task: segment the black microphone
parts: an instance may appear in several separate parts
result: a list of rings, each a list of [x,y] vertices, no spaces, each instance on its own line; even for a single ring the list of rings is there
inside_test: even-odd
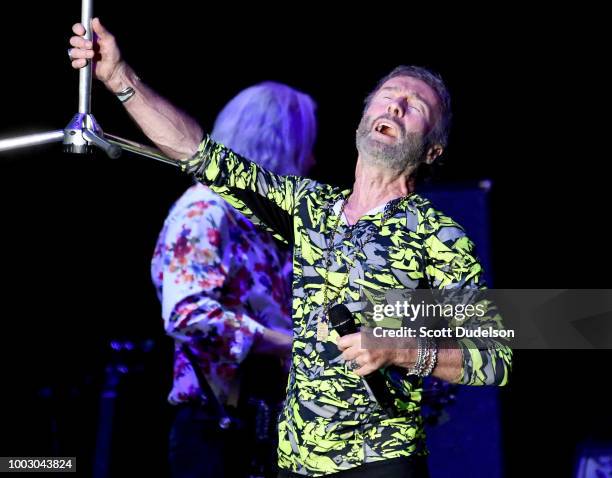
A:
[[[394,400],[392,395],[387,386],[385,378],[381,371],[377,370],[363,377],[379,405],[380,405],[389,417],[394,418],[397,416],[397,410],[394,405]],[[332,307],[329,311],[329,318],[332,325],[338,334],[342,336],[358,332],[354,317],[345,305],[339,304]]]

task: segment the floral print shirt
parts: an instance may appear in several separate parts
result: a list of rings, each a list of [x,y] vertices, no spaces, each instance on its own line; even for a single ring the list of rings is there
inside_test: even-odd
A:
[[[196,184],[185,192],[172,208],[159,236],[152,262],[152,278],[162,306],[162,315],[166,332],[175,339],[174,379],[168,402],[175,404],[200,398],[201,393],[192,366],[182,350],[183,344],[187,344],[199,367],[219,400],[226,402],[238,378],[239,366],[246,356],[262,326],[289,331],[291,327],[290,303],[291,291],[291,257],[286,248],[280,249],[271,234],[255,228],[251,222],[205,186]]]

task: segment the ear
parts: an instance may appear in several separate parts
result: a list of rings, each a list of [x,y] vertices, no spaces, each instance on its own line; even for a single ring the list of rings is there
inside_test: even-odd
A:
[[[425,162],[430,165],[440,156],[441,156],[444,150],[443,146],[439,144],[434,144],[428,148],[425,159]]]

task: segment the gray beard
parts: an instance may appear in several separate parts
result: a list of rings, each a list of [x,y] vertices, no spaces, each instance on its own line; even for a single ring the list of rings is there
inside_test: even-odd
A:
[[[363,115],[356,133],[356,145],[361,158],[368,164],[389,169],[395,171],[403,171],[409,168],[418,166],[424,159],[424,155],[426,148],[422,135],[418,133],[407,133],[402,129],[399,133],[399,140],[394,144],[387,144],[372,138],[372,126],[374,121],[371,117]]]

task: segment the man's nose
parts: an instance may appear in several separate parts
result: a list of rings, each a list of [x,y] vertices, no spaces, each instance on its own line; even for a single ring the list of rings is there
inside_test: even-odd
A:
[[[400,102],[398,100],[391,102],[387,107],[387,112],[392,115],[395,116],[399,117],[403,117],[404,113],[404,109]]]

